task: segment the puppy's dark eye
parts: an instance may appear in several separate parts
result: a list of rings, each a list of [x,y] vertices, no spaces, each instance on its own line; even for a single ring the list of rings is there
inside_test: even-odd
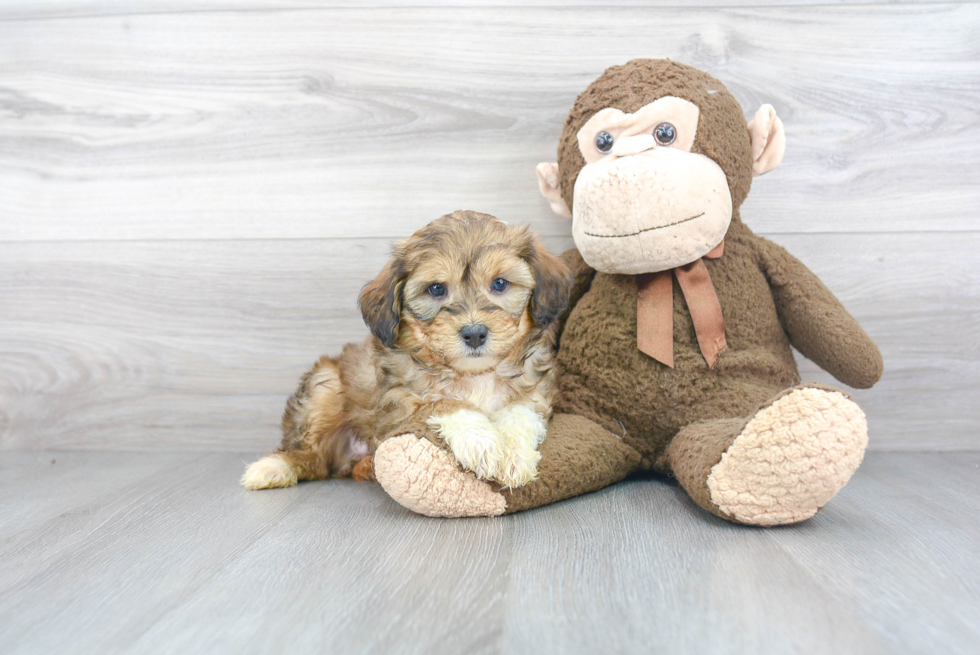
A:
[[[447,291],[445,285],[438,283],[434,283],[429,286],[427,290],[430,295],[437,298],[445,296]]]
[[[497,278],[492,282],[491,287],[492,291],[500,293],[505,291],[509,288],[510,284],[508,281],[502,278]]]
[[[657,126],[654,131],[654,138],[657,143],[662,146],[667,146],[673,143],[676,138],[676,131],[673,125],[665,122]]]
[[[601,131],[596,137],[595,144],[598,151],[603,154],[608,154],[612,148],[614,143],[614,139],[612,135],[605,131]]]

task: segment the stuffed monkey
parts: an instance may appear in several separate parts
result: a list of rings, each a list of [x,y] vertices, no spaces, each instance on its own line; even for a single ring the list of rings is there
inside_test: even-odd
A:
[[[564,125],[556,163],[538,165],[539,187],[555,212],[571,219],[576,249],[562,255],[576,279],[560,336],[558,396],[535,481],[509,490],[477,479],[430,443],[408,434],[385,442],[375,456],[375,470],[387,493],[410,509],[434,516],[491,515],[528,509],[607,486],[642,468],[673,476],[700,507],[731,522],[766,526],[796,523],[814,516],[847,482],[862,460],[867,441],[866,416],[844,390],[800,380],[791,345],[851,388],[869,388],[882,376],[882,359],[878,348],[821,281],[783,248],[752,233],[738,215],[753,178],[778,166],[786,144],[781,122],[770,105],[764,105],[747,125],[740,105],[719,81],[697,69],[667,60],[636,60],[608,69],[578,97]]]

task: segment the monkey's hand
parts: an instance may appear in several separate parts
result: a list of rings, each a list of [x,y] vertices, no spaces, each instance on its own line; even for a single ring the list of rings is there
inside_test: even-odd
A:
[[[434,428],[455,456],[460,465],[465,469],[473,471],[479,479],[498,479],[498,472],[503,453],[503,439],[497,429],[486,415],[478,411],[467,409],[461,409],[448,414],[432,416],[425,422]]]
[[[506,487],[513,488],[522,486],[534,480],[537,475],[537,466],[541,456],[537,448],[545,438],[547,427],[545,419],[535,411],[530,403],[515,403],[496,413],[492,420],[503,439],[503,452],[497,477],[498,481]]]
[[[827,287],[801,262],[781,247],[757,236],[757,242],[765,272],[768,278],[779,319],[792,344],[804,355],[843,383],[856,388],[870,388],[880,379],[883,369],[882,355],[873,341]]]

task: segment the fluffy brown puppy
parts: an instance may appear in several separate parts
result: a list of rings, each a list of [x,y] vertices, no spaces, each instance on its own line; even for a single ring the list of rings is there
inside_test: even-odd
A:
[[[346,345],[339,357],[322,357],[302,379],[297,392],[289,399],[282,422],[283,438],[280,450],[249,465],[240,482],[249,489],[284,487],[305,480],[350,476],[357,463],[369,456],[386,437],[411,432],[449,449],[461,466],[480,478],[514,489],[534,479],[539,458],[537,448],[546,433],[554,387],[555,319],[565,310],[572,279],[566,266],[542,247],[527,227],[510,227],[491,216],[459,210],[432,222],[398,245],[381,274],[363,288],[358,302],[372,335],[365,342]],[[370,477],[363,463],[358,477]]]
[[[778,166],[785,146],[782,124],[771,106],[763,105],[748,124],[738,103],[719,81],[700,70],[667,60],[636,60],[608,69],[578,97],[562,129],[557,162],[538,165],[540,189],[555,211],[572,219],[571,231],[577,248],[563,255],[576,278],[560,341],[558,394],[536,481],[519,489],[498,491],[484,499],[485,513],[514,512],[603,487],[640,468],[673,476],[700,507],[732,522],[768,526],[806,521],[834,497],[860,464],[867,441],[867,423],[861,409],[844,391],[800,380],[791,345],[850,387],[870,388],[882,374],[882,355],[866,333],[820,280],[785,249],[755,234],[742,222],[739,211],[754,178]],[[406,507],[440,515],[439,495],[416,483],[401,499]],[[400,455],[393,442],[377,453],[376,468],[381,484],[396,489],[385,462]],[[444,466],[434,488],[448,487],[456,471]],[[427,480],[406,464],[404,478]],[[420,447],[405,440],[396,443],[404,451]]]

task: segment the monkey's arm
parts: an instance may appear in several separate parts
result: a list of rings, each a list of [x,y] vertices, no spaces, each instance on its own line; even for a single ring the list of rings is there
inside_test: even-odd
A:
[[[802,354],[816,363],[843,383],[855,388],[870,388],[881,378],[883,367],[882,356],[877,346],[827,287],[801,262],[781,247],[760,237],[758,243],[762,267],[768,279],[780,321],[791,342]]]
[[[572,248],[563,253],[560,258],[572,273],[573,281],[567,309],[562,313],[556,321],[557,325],[557,333],[560,337],[570,312],[590,288],[596,271],[586,263],[577,249]]]

